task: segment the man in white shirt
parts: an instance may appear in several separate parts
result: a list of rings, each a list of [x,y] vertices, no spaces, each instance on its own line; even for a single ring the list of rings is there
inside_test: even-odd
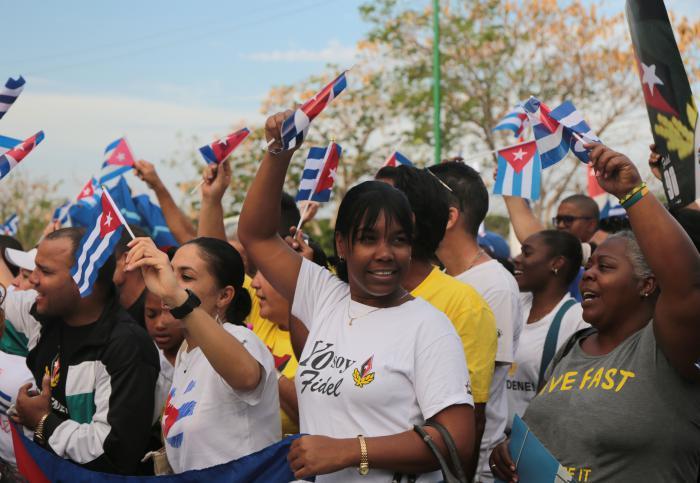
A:
[[[477,239],[479,226],[483,221],[488,210],[489,199],[488,192],[478,172],[461,162],[448,162],[429,168],[450,190],[450,212],[446,232],[437,252],[438,257],[445,267],[448,274],[474,287],[487,302],[495,316],[498,332],[498,345],[496,364],[486,407],[486,424],[480,447],[479,461],[475,481],[492,482],[494,478],[488,466],[488,457],[492,449],[503,439],[508,415],[508,407],[505,384],[507,374],[514,358],[523,322],[518,285],[514,278],[498,261],[491,258],[478,244]]]

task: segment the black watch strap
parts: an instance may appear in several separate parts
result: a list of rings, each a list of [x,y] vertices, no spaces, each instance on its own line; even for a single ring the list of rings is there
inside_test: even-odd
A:
[[[188,297],[184,303],[178,307],[170,309],[170,312],[173,317],[177,319],[181,319],[185,317],[193,311],[197,307],[201,304],[200,299],[189,289],[185,289],[188,295]]]

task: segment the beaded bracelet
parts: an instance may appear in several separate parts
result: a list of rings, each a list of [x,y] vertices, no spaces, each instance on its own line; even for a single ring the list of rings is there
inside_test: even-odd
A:
[[[619,201],[620,205],[626,210],[627,210],[636,203],[649,193],[648,187],[645,183],[641,183],[622,198]]]

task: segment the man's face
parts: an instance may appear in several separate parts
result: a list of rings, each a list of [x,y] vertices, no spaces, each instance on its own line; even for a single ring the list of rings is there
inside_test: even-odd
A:
[[[583,242],[588,242],[595,233],[597,228],[597,220],[588,213],[584,212],[580,207],[572,203],[560,203],[554,225],[556,229],[563,231],[569,232]]]
[[[36,267],[30,278],[34,288],[38,293],[36,300],[36,306],[38,314],[52,316],[61,316],[72,311],[80,300],[78,289],[70,274],[70,269],[75,261],[72,252],[72,244],[70,238],[61,238],[53,240],[44,240],[39,244],[35,262]]]

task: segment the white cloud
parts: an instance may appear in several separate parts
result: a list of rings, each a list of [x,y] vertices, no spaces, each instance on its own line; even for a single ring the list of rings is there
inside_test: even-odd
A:
[[[167,185],[174,188],[176,182],[191,179],[195,174],[193,169],[182,172],[162,167],[160,161],[168,158],[179,148],[190,148],[179,143],[178,135],[182,134],[186,140],[195,135],[204,143],[226,133],[228,129],[243,122],[251,124],[264,121],[260,113],[190,105],[169,101],[156,101],[127,96],[42,93],[25,91],[3,119],[0,134],[24,139],[43,128],[46,140],[16,168],[31,177],[45,176],[54,181],[63,180],[59,194],[73,197],[89,178],[99,170],[105,145],[126,134],[135,156],[155,163]]]
[[[319,50],[300,49],[278,50],[264,52],[254,52],[243,56],[245,59],[259,62],[322,62],[351,63],[356,59],[357,53],[357,49],[353,46],[346,46],[335,40],[331,40],[326,47]]]

